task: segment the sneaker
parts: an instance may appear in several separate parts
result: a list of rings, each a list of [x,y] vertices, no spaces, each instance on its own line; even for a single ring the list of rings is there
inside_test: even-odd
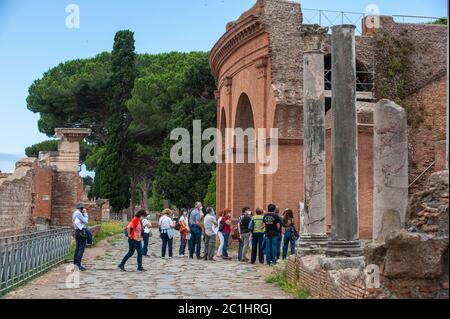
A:
[[[143,268],[138,268],[137,271],[144,272],[148,271],[147,270]]]
[[[198,261],[199,260],[203,259],[203,257],[199,256],[197,256]]]
[[[118,267],[122,272],[126,272],[126,271],[123,265],[119,265]]]
[[[177,257],[181,258],[184,258],[185,256],[186,255],[182,254]]]
[[[80,265],[79,267],[78,265],[79,270],[82,271],[86,271],[88,270],[84,267]]]

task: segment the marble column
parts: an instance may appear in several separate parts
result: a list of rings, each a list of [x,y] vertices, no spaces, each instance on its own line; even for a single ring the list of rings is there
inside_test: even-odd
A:
[[[358,204],[358,168],[357,135],[356,92],[356,65],[355,42],[355,25],[339,25],[332,28],[332,136],[331,147],[332,167],[331,172],[332,176],[331,193],[331,237],[326,252],[327,257],[353,257],[363,255],[359,237]]]
[[[406,212],[408,203],[408,153],[407,122],[406,113],[404,109],[390,100],[383,99],[376,104],[374,112],[374,144],[373,148],[374,166],[374,171],[373,180],[374,184],[373,211],[373,239],[378,242],[383,242],[386,233],[394,228],[399,228],[404,225]],[[389,214],[394,215],[389,218]]]
[[[301,32],[305,49],[303,57],[303,81],[304,149],[303,155],[304,161],[304,196],[305,208],[301,220],[299,248],[299,255],[323,254],[327,245],[326,224],[326,168],[325,145],[325,125],[324,68],[324,57],[323,44],[329,28],[323,28],[318,25],[303,25]]]

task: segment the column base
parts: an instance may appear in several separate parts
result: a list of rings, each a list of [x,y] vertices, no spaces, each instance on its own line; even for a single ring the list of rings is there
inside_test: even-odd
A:
[[[325,254],[328,257],[358,257],[363,255],[363,251],[360,240],[356,240],[354,241],[329,241],[326,249]]]
[[[359,257],[319,257],[319,263],[322,269],[327,270],[331,270],[354,269],[364,269],[365,265],[365,258],[361,256]]]
[[[298,245],[298,256],[315,255],[324,255],[327,247],[328,239],[326,234],[301,234]]]

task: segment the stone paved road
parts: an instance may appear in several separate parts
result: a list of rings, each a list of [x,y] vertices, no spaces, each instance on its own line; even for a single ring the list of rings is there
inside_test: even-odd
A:
[[[127,249],[126,239],[121,237],[103,246],[100,254],[96,257],[86,258],[85,264],[89,271],[81,273],[81,284],[79,289],[67,289],[65,282],[67,276],[66,269],[67,265],[62,265],[5,296],[6,299],[29,298],[78,299],[82,298],[99,299],[125,299],[129,298],[150,299],[186,299],[221,298],[230,299],[234,298],[267,299],[292,298],[275,285],[266,283],[262,274],[266,266],[257,266],[219,259],[215,262],[184,258],[160,259],[160,238],[154,238],[150,244],[150,258],[144,258],[144,266],[148,271],[144,273],[136,272],[136,256],[131,257],[126,266],[128,272],[122,273],[117,269],[117,265],[125,254]],[[177,243],[173,247],[179,247]]]

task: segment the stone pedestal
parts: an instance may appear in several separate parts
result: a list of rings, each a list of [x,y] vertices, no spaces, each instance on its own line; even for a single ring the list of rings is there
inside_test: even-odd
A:
[[[303,58],[303,85],[304,93],[303,97],[304,103],[303,107],[304,119],[304,182],[305,208],[301,220],[299,250],[299,255],[316,254],[323,254],[327,243],[326,228],[326,168],[325,145],[325,128],[324,124],[325,110],[324,83],[324,58],[323,45],[328,29],[315,25],[303,25],[301,32],[305,50]]]
[[[381,241],[383,236],[379,237],[384,228],[384,233],[393,226],[398,227],[404,225],[406,211],[408,203],[408,149],[406,112],[399,106],[393,102],[388,100],[381,100],[375,105],[374,118],[374,173],[373,178],[374,186],[373,209],[373,237],[375,241]],[[387,218],[386,214],[395,215]],[[400,220],[401,225],[398,225],[397,219]]]
[[[331,231],[331,238],[326,251],[327,257],[353,257],[363,255],[359,238],[358,209],[358,170],[357,137],[356,96],[356,67],[355,44],[355,26],[351,25],[333,26],[332,33],[332,122],[331,155],[332,160],[331,211],[332,226]]]
[[[60,140],[58,147],[58,152],[50,154],[47,160],[51,166],[56,168],[53,180],[53,188],[51,214],[51,226],[67,226],[72,224],[71,217],[72,213],[75,209],[77,202],[82,199],[79,195],[79,186],[81,182],[79,172],[80,142],[91,134],[91,129],[83,128],[56,128],[55,134]]]

